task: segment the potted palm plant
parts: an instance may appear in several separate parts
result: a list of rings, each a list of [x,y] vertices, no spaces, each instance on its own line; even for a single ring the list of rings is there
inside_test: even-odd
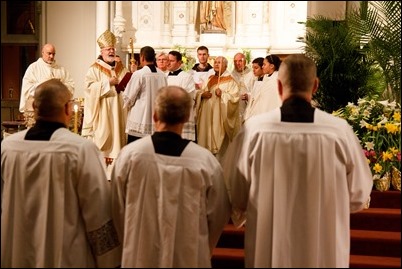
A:
[[[306,35],[298,41],[304,42],[305,54],[315,60],[320,81],[320,87],[313,99],[318,107],[330,113],[345,106],[350,102],[355,103],[361,98],[367,97],[376,99],[381,98],[400,103],[401,65],[401,25],[400,21],[401,15],[401,1],[362,1],[359,9],[350,11],[343,21],[336,21],[324,16],[309,17],[304,23],[306,27]]]

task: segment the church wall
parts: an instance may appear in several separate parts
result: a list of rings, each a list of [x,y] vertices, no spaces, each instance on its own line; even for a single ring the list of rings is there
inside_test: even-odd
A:
[[[347,1],[308,1],[308,17],[312,17],[316,15],[320,15],[331,18],[335,20],[343,20],[345,16],[346,6]]]
[[[84,97],[84,77],[89,67],[94,61],[96,56],[99,51],[95,45],[96,39],[95,23],[96,19],[96,1],[43,1],[42,12],[42,30],[40,46],[46,43],[51,43],[55,45],[56,49],[56,61],[70,71],[76,85],[74,97]]]
[[[114,32],[114,22],[118,3],[122,6],[121,10],[124,21],[118,21],[123,25],[124,31],[118,45],[118,52],[123,58],[128,51],[129,38],[134,38],[134,49],[137,54],[141,47],[147,45],[153,46],[156,51],[168,51],[177,44],[187,48],[188,52],[195,57],[198,45],[205,45],[209,47],[211,56],[225,55],[231,64],[234,54],[243,49],[251,49],[251,58],[264,57],[269,53],[284,54],[301,52],[300,44],[295,41],[299,35],[303,35],[303,28],[297,22],[316,14],[337,16],[346,10],[346,1],[298,1],[228,1],[225,7],[230,16],[228,20],[231,28],[223,35],[205,36],[201,39],[197,15],[197,6],[200,1],[115,1],[86,1],[82,2],[74,1],[43,1],[41,45],[47,42],[55,43],[57,51],[56,60],[70,71],[76,84],[76,90],[75,97],[84,97],[84,78],[88,68],[92,64],[99,52],[96,42],[97,35],[104,31],[107,26]],[[106,15],[97,17],[97,13]]]

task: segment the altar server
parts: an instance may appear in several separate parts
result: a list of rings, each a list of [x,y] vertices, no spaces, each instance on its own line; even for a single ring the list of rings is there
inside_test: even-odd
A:
[[[315,62],[303,55],[288,55],[279,69],[278,80],[278,88],[283,104],[280,108],[249,118],[244,124],[242,129],[229,146],[224,164],[225,177],[232,204],[232,219],[237,227],[245,223],[245,268],[349,268],[350,246],[350,214],[363,209],[368,201],[373,185],[372,175],[357,137],[346,121],[311,106],[312,95],[318,88]]]

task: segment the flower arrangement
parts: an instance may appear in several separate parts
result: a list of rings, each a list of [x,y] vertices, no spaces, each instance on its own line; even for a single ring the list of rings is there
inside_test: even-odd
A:
[[[358,100],[357,105],[350,103],[345,107],[338,110],[333,113],[335,115],[345,119],[353,128],[360,141],[373,175],[374,185],[377,189],[382,191],[388,189],[391,182],[394,189],[401,190],[400,180],[401,176],[400,167],[401,169],[401,108],[400,104],[395,102],[370,100],[364,98]],[[384,180],[388,181],[384,186]]]
[[[173,48],[173,50],[179,51],[182,55],[182,63],[183,61],[182,69],[185,71],[191,70],[194,65],[196,62],[195,58],[192,56],[187,52],[187,48],[185,48],[179,45],[175,45]]]

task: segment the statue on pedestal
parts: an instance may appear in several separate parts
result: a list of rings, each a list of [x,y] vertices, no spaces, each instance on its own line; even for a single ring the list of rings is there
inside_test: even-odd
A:
[[[200,18],[201,32],[206,33],[226,33],[227,28],[225,21],[225,15],[224,11],[225,1],[200,1]]]

